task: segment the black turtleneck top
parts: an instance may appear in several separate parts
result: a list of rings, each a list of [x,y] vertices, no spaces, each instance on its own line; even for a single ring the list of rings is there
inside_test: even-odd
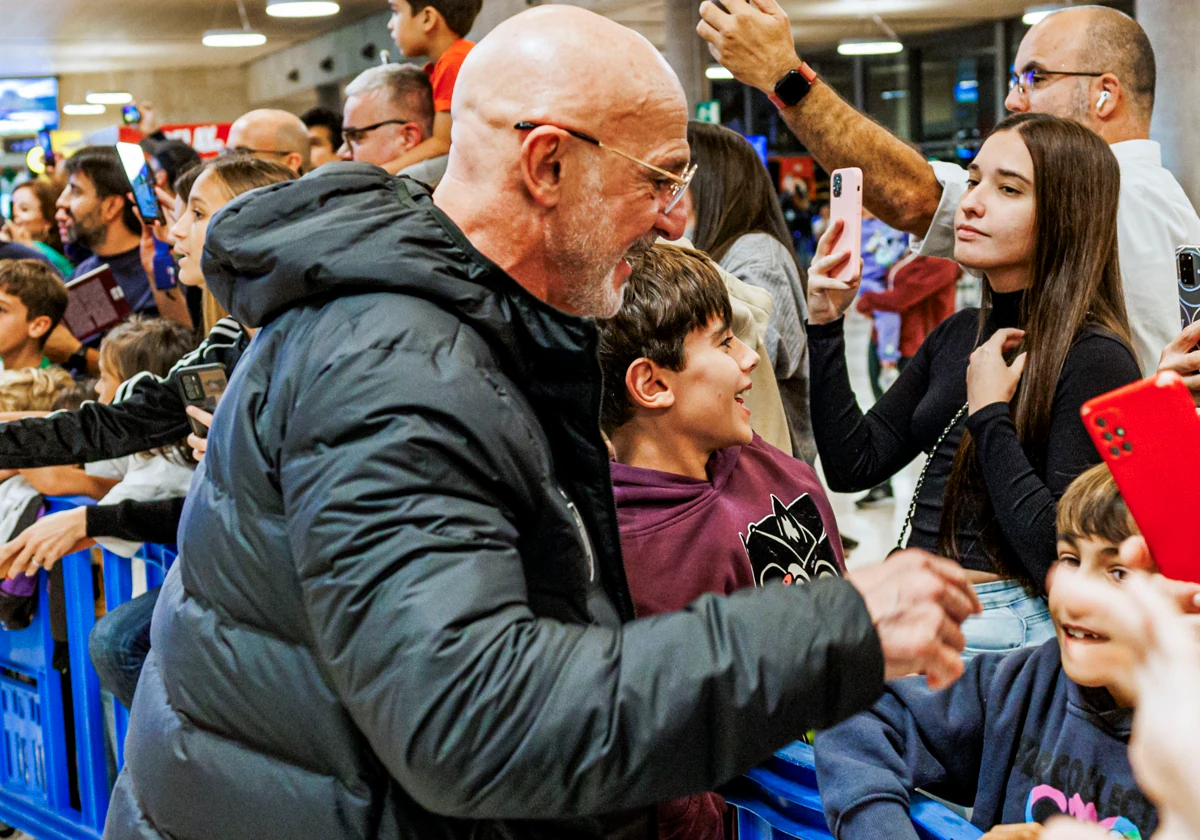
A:
[[[1085,328],[1068,354],[1056,389],[1044,468],[1036,471],[1019,442],[1007,403],[995,403],[958,422],[931,457],[913,517],[909,546],[936,551],[944,497],[953,461],[965,428],[971,431],[988,494],[1002,540],[1001,553],[1009,571],[1042,585],[1056,554],[1056,504],[1069,482],[1100,460],[1079,415],[1083,402],[1141,377],[1133,351],[1115,336],[1093,328]],[[829,487],[839,493],[865,490],[894,475],[921,453],[931,449],[967,401],[966,374],[969,357],[977,345],[978,308],[958,312],[930,333],[892,388],[864,416],[851,388],[845,357],[843,321],[807,326],[810,360],[811,411],[815,438]],[[998,572],[979,543],[979,526],[971,516],[962,516],[956,537],[960,563],[967,569]],[[1018,326],[1022,292],[993,295],[993,308],[979,344],[998,329]]]

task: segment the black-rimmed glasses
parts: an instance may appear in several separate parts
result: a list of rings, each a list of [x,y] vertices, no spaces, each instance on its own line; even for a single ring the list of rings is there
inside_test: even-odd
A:
[[[343,137],[348,143],[356,145],[362,142],[367,134],[380,128],[389,125],[404,125],[411,124],[413,120],[395,119],[391,119],[358,128],[348,127],[343,127],[342,132]]]

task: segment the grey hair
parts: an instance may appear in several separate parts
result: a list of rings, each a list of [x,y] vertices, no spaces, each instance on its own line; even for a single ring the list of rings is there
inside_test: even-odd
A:
[[[382,91],[390,104],[401,112],[400,116],[419,125],[427,138],[433,134],[433,92],[429,77],[421,68],[411,64],[389,64],[369,68],[361,73],[346,86],[345,93],[346,98]]]

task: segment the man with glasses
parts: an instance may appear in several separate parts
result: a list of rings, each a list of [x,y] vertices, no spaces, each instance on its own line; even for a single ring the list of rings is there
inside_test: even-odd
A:
[[[1029,29],[1019,46],[1006,105],[1010,111],[1046,113],[1076,121],[1094,130],[1109,143],[1120,164],[1119,251],[1128,312],[1140,363],[1147,375],[1154,373],[1160,353],[1179,329],[1174,256],[1177,245],[1200,243],[1200,218],[1174,177],[1161,164],[1160,147],[1149,138],[1156,74],[1154,52],[1144,30],[1131,18],[1109,7],[1082,6],[1060,10]],[[924,238],[923,255],[953,257],[953,215],[966,188],[966,171],[952,163],[927,163],[921,155],[845,102],[797,57],[790,21],[775,0],[726,0],[723,8],[710,0],[703,3],[698,31],[709,43],[711,52],[740,80],[775,96],[786,123],[826,169],[855,165],[863,169],[865,204],[890,225]]]
[[[434,113],[433,91],[429,76],[418,65],[388,64],[370,68],[359,75],[345,89],[346,100],[343,113],[343,143],[338,152],[339,159],[369,163],[392,170],[388,165],[432,136]],[[447,155],[421,161],[396,173],[409,176],[432,187],[437,185],[446,169]]]
[[[258,109],[247,113],[237,119],[231,126],[225,148],[225,154],[246,154],[285,165],[298,174],[303,174],[311,169],[310,143],[307,128],[300,118],[288,112],[274,109]]]
[[[961,621],[977,607],[959,567],[915,551],[838,580],[701,599],[686,612],[636,619],[621,553],[607,451],[600,432],[596,318],[617,312],[633,254],[681,234],[687,220],[680,199],[690,173],[686,97],[653,44],[615,22],[566,4],[548,4],[511,17],[483,38],[462,64],[453,102],[454,139],[445,176],[436,192],[372,166],[348,163],[243,196],[207,228],[205,274],[209,289],[239,322],[262,329],[221,399],[180,526],[181,562],[168,574],[155,616],[153,644],[134,697],[124,770],[114,792],[105,838],[279,838],[648,838],[655,802],[714,789],[793,739],[870,706],[887,676],[923,671],[939,686],[961,674]]]

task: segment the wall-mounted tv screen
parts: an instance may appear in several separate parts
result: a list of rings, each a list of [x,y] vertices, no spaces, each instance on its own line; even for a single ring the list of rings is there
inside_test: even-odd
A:
[[[58,102],[58,79],[51,77],[38,78],[0,78],[0,134],[28,133],[35,134],[40,130],[57,128],[59,123]]]

